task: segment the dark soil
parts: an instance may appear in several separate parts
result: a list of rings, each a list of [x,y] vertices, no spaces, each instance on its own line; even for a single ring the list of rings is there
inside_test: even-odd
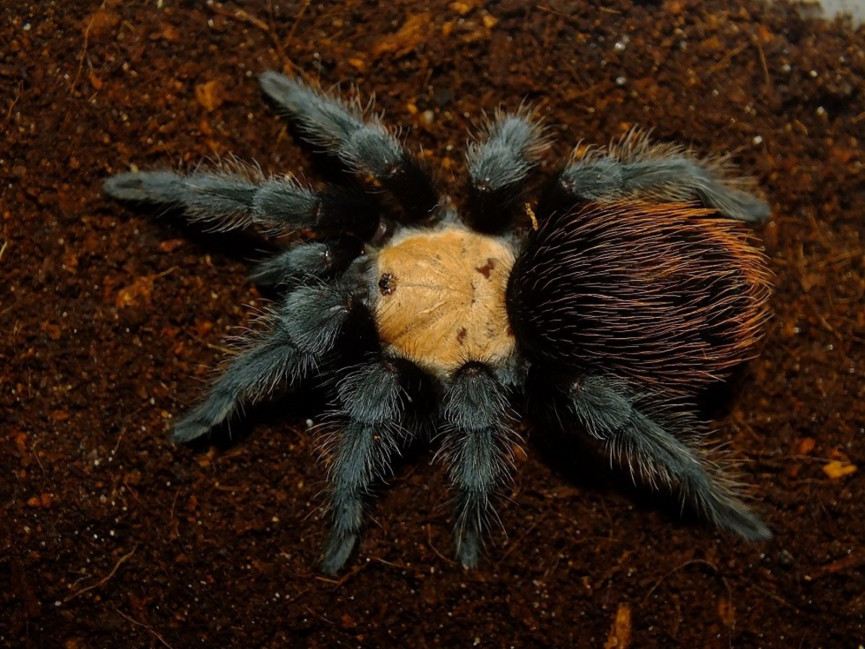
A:
[[[418,2],[154,2],[33,2],[0,5],[0,115],[5,133],[0,156],[0,444],[0,645],[11,647],[618,647],[856,647],[865,641],[865,307],[865,32],[842,22],[812,22],[787,6],[725,0],[574,2],[450,2],[424,10]],[[223,355],[224,340],[269,303],[244,277],[259,241],[207,235],[102,198],[101,183],[112,172],[200,162],[233,153],[272,172],[294,171],[316,181],[323,175],[260,96],[254,75],[267,68],[302,72],[328,86],[357,87],[420,145],[443,179],[461,178],[466,131],[482,112],[530,101],[544,117],[556,141],[546,171],[579,140],[598,145],[638,124],[654,130],[656,140],[688,143],[701,152],[733,152],[733,161],[758,181],[773,205],[774,221],[760,233],[776,274],[774,313],[761,357],[748,365],[718,421],[718,435],[743,461],[741,473],[777,538],[752,545],[688,519],[645,490],[623,488],[600,466],[584,473],[530,443],[508,498],[499,507],[504,530],[495,532],[479,568],[466,573],[453,563],[444,472],[427,451],[405,463],[374,505],[362,545],[340,580],[325,578],[316,568],[327,527],[321,512],[324,471],[305,421],[321,412],[309,395],[259,409],[234,441],[198,448],[177,447],[167,438],[171,419],[197,400]]]

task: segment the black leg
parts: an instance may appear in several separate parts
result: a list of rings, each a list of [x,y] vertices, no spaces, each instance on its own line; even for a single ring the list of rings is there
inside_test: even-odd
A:
[[[392,133],[375,117],[364,118],[359,109],[315,90],[306,84],[273,71],[266,71],[258,78],[265,94],[297,123],[308,141],[321,146],[327,152],[336,156],[351,170],[363,176],[370,176],[385,189],[393,194],[406,210],[408,220],[423,220],[438,206],[439,198],[430,178]]]
[[[181,175],[167,170],[147,172],[129,172],[113,176],[106,181],[104,187],[107,194],[120,200],[147,203],[182,208],[190,220],[212,225],[214,230],[226,230],[255,225],[277,230],[294,230],[306,228],[325,233],[353,234],[362,238],[371,238],[378,226],[379,214],[376,205],[363,197],[333,190],[317,192],[304,187],[289,177],[263,178],[257,170],[235,164],[226,169]]]
[[[638,402],[620,382],[597,376],[585,377],[576,383],[570,394],[570,405],[578,421],[590,435],[605,442],[613,457],[627,466],[634,478],[639,478],[652,485],[680,489],[685,500],[719,527],[729,530],[749,540],[766,540],[773,536],[764,522],[736,497],[729,480],[715,471],[710,472],[702,456],[637,408]]]
[[[469,174],[470,188],[468,219],[474,229],[491,232],[499,231],[509,226],[515,216],[522,208],[521,201],[529,174],[548,145],[543,138],[540,126],[531,120],[531,115],[527,110],[514,114],[497,114],[494,121],[486,125],[477,142],[470,145],[466,155]]]
[[[725,164],[718,160],[697,158],[684,148],[672,145],[652,144],[645,135],[633,130],[625,137],[605,148],[587,150],[576,157],[560,173],[542,201],[540,212],[547,213],[563,201],[594,202],[606,203],[630,199],[647,200],[659,202],[699,202],[727,217],[745,222],[760,223],[767,221],[771,215],[771,209],[765,201],[749,193],[750,184],[729,174]]]
[[[343,289],[336,285],[323,285],[312,287],[302,287],[287,296],[273,319],[272,330],[251,344],[248,349],[233,359],[224,373],[212,386],[204,400],[174,425],[174,439],[178,442],[187,442],[202,436],[228,419],[248,402],[252,402],[270,393],[281,383],[295,383],[307,377],[333,347],[345,321],[350,315],[353,305]]]
[[[364,502],[375,482],[389,473],[392,458],[411,433],[403,426],[411,397],[406,388],[407,379],[414,369],[404,361],[384,360],[361,368],[348,375],[338,386],[341,426],[328,445],[332,450],[329,472],[332,527],[322,563],[323,572],[334,574],[340,570],[353,552],[362,527]]]
[[[299,243],[286,250],[259,263],[252,270],[249,277],[259,286],[285,286],[292,287],[306,282],[310,279],[331,279],[346,269],[352,260],[361,254],[362,247],[358,239],[341,238],[329,240]]]
[[[493,494],[510,475],[514,445],[519,443],[519,438],[508,426],[508,400],[506,390],[486,367],[479,363],[468,363],[455,373],[444,397],[444,440],[442,450],[452,483],[457,492],[454,536],[457,556],[464,568],[472,568],[477,564],[482,544],[482,535],[494,511],[490,501]]]

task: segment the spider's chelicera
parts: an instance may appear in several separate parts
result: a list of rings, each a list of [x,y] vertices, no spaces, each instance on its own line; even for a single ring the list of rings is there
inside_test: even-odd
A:
[[[752,195],[748,184],[729,175],[721,160],[699,158],[680,147],[653,144],[634,131],[604,149],[580,147],[531,202],[525,188],[546,147],[543,132],[529,111],[496,114],[466,152],[467,201],[460,216],[421,165],[377,119],[296,79],[268,71],[259,78],[265,94],[294,121],[302,136],[354,172],[368,191],[311,190],[290,177],[266,177],[237,165],[183,175],[168,171],[123,173],[106,181],[106,193],[119,199],[181,207],[191,218],[224,229],[253,225],[273,231],[305,230],[314,235],[255,267],[254,280],[284,291],[267,328],[235,356],[201,402],[174,425],[174,439],[183,443],[206,435],[256,399],[316,376],[334,388],[333,432],[325,443],[332,528],[322,564],[327,573],[337,572],[350,557],[362,527],[364,502],[372,486],[389,472],[394,456],[417,436],[436,431],[455,496],[455,545],[463,567],[477,563],[485,524],[492,514],[491,497],[509,477],[513,452],[522,439],[513,431],[512,407],[524,401],[556,412],[554,419],[595,439],[637,480],[671,490],[716,525],[755,541],[772,536],[765,524],[736,497],[734,484],[708,451],[693,402],[702,391],[755,353],[767,315],[770,273],[742,223],[768,220],[769,205]]]

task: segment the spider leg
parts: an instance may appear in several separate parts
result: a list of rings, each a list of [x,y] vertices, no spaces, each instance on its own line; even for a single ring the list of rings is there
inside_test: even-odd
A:
[[[351,554],[357,542],[363,522],[363,506],[373,484],[390,472],[391,460],[409,435],[403,424],[408,406],[413,397],[406,386],[413,369],[407,361],[386,360],[358,368],[339,383],[337,395],[341,414],[346,420],[341,429],[332,439],[333,452],[329,472],[332,525],[330,536],[325,548],[322,569],[326,574],[334,574],[341,569]]]
[[[331,349],[354,306],[340,285],[304,286],[287,295],[274,318],[272,330],[251,344],[248,349],[232,360],[225,371],[210,388],[204,400],[174,425],[173,438],[178,442],[187,442],[200,437],[228,419],[246,403],[254,401],[270,393],[282,382],[295,383],[307,377]]]
[[[485,365],[473,362],[465,365],[455,374],[444,396],[443,420],[446,427],[442,451],[448,466],[449,477],[457,492],[454,534],[457,556],[463,568],[472,568],[477,564],[482,544],[482,535],[490,516],[495,516],[490,497],[509,475],[513,462],[513,446],[519,441],[517,435],[507,427],[508,403],[506,390]]]
[[[470,183],[469,214],[471,225],[477,229],[485,231],[495,231],[507,227],[515,215],[521,208],[521,200],[529,174],[548,145],[543,136],[541,127],[531,119],[531,113],[523,110],[515,114],[507,113],[496,113],[495,120],[485,125],[477,141],[469,145],[466,155]]]
[[[260,286],[295,286],[312,278],[327,279],[344,270],[362,251],[358,240],[344,237],[321,241],[314,241],[297,244],[278,254],[262,261],[255,265],[250,273],[250,278]]]
[[[659,482],[670,488],[679,487],[687,501],[716,525],[733,532],[749,540],[766,540],[772,537],[771,532],[762,520],[737,498],[723,475],[711,475],[698,453],[637,408],[637,403],[617,381],[598,376],[580,379],[570,392],[570,407],[579,422],[590,435],[606,443],[612,455],[627,463],[633,478],[635,473],[651,484]]]
[[[310,142],[321,146],[328,152],[334,154],[351,170],[363,176],[370,176],[396,197],[412,218],[421,219],[435,209],[439,202],[439,197],[430,177],[404,148],[397,138],[374,117],[364,118],[360,110],[335,98],[323,94],[303,82],[272,71],[266,71],[259,76],[259,81],[264,92],[279,108],[294,120]]]
[[[593,150],[572,160],[558,175],[551,193],[553,197],[601,203],[627,199],[645,199],[661,202],[684,202],[697,201],[729,218],[751,223],[764,223],[772,214],[767,202],[746,191],[748,184],[725,173],[724,165],[711,159],[699,159],[681,147],[650,144],[647,137],[637,132],[631,132],[617,143],[612,144],[606,149]]]
[[[157,204],[184,209],[189,219],[212,225],[215,230],[227,230],[255,225],[277,230],[293,230],[305,228],[325,232],[353,234],[362,238],[370,238],[378,226],[379,214],[375,204],[362,197],[335,190],[313,191],[289,177],[262,178],[256,170],[235,164],[233,169],[199,172],[183,175],[167,170],[122,173],[108,178],[103,187],[107,194],[119,200]]]

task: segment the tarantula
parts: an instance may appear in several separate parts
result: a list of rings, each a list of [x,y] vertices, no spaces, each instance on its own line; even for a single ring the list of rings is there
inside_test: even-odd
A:
[[[254,268],[253,280],[284,291],[267,328],[231,361],[201,403],[174,424],[173,439],[186,443],[205,435],[278,387],[317,377],[333,389],[335,429],[325,446],[332,525],[321,568],[327,573],[339,572],[354,550],[362,525],[364,502],[402,447],[432,427],[441,438],[441,451],[455,495],[455,542],[458,559],[466,568],[477,565],[492,496],[510,476],[514,449],[522,441],[513,429],[512,408],[523,395],[549,409],[569,428],[580,428],[640,481],[671,490],[716,525],[753,541],[771,538],[769,528],[737,498],[732,480],[709,456],[693,403],[701,392],[754,354],[767,316],[769,277],[765,259],[741,224],[768,220],[769,205],[750,193],[750,185],[730,176],[722,159],[702,159],[681,147],[653,144],[634,131],[605,148],[580,147],[530,203],[525,189],[549,142],[530,111],[496,112],[466,153],[468,200],[462,215],[436,190],[432,177],[380,120],[301,81],[269,70],[258,78],[266,96],[293,120],[301,136],[362,180],[363,192],[329,187],[313,191],[290,176],[266,177],[237,165],[183,175],[166,170],[122,173],[106,180],[105,191],[117,199],[180,207],[192,219],[224,230],[256,225],[275,232],[307,230],[316,237],[293,245]]]

